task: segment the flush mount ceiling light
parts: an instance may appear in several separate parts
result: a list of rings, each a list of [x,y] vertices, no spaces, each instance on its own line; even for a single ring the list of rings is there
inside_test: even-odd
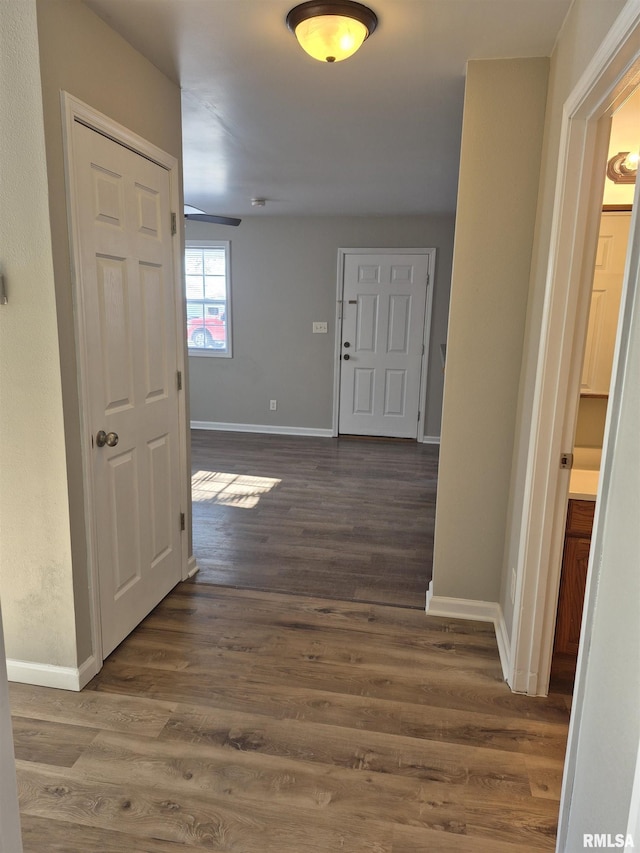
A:
[[[378,20],[376,14],[369,8],[351,0],[334,0],[334,2],[319,2],[319,0],[311,0],[294,7],[288,14],[286,20],[287,26],[295,35],[302,48],[312,57],[323,62],[334,63],[345,59],[354,54],[377,27]]]
[[[636,182],[638,167],[639,157],[638,153],[632,153],[628,152],[620,152],[609,159],[607,166],[607,177],[617,184],[631,184]]]

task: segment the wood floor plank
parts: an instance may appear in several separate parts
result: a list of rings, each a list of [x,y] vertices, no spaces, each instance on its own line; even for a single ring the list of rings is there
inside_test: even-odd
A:
[[[414,687],[400,679],[383,679],[356,674],[352,679],[342,672],[337,678],[318,673],[317,680],[312,672],[299,674],[291,670],[264,669],[257,664],[248,672],[230,671],[224,666],[205,677],[202,672],[191,673],[180,670],[165,670],[124,664],[116,666],[107,665],[90,686],[90,690],[134,696],[139,690],[151,698],[163,701],[188,701],[191,696],[201,704],[216,705],[230,703],[236,707],[238,702],[253,704],[267,701],[275,686],[285,690],[301,689],[391,701],[462,710],[472,707],[483,713],[508,717],[523,715],[530,718],[560,724],[568,720],[567,709],[554,697],[529,712],[523,697],[512,694],[503,682],[490,680],[475,682],[468,679],[456,679],[456,672],[424,674]]]
[[[346,822],[301,807],[292,812],[290,805],[252,803],[251,809],[220,801],[209,794],[205,797],[176,791],[167,797],[162,790],[132,785],[124,781],[115,784],[83,779],[73,771],[19,763],[18,787],[21,810],[28,815],[54,818],[103,829],[117,825],[129,835],[185,844],[197,849],[228,851],[240,850],[245,853],[314,853],[343,849],[358,853],[391,853],[391,829],[378,824],[371,826],[365,821],[352,815]]]
[[[133,785],[164,790],[168,795],[178,791],[198,793],[252,808],[254,802],[287,804],[292,810],[302,808],[331,814],[340,821],[356,813],[359,818],[389,824],[409,824],[428,828],[456,823],[479,837],[496,837],[508,825],[508,834],[513,838],[515,826],[520,837],[534,847],[545,846],[549,834],[555,831],[557,807],[545,801],[526,801],[528,793],[518,798],[512,791],[501,797],[491,788],[474,789],[473,793],[436,782],[418,780],[390,773],[346,770],[334,765],[277,756],[259,755],[228,746],[146,741],[143,745],[129,737],[116,734],[106,734],[96,739],[73,769],[86,777],[111,783],[125,777]]]
[[[191,845],[169,841],[162,841],[149,837],[135,836],[120,830],[116,822],[107,828],[100,828],[57,819],[50,816],[40,817],[28,814],[22,811],[21,822],[24,853],[92,853],[192,853],[200,848]]]
[[[232,621],[226,626],[218,623],[216,634],[208,638],[211,642],[204,642],[195,646],[191,637],[175,637],[171,646],[167,646],[165,632],[149,627],[144,636],[136,636],[124,647],[115,651],[111,659],[124,664],[141,664],[157,668],[209,672],[211,666],[217,664],[233,666],[235,661],[242,665],[247,654],[259,659],[261,667],[278,666],[300,667],[301,672],[311,664],[316,674],[335,672],[348,667],[350,672],[372,672],[383,678],[397,672],[415,680],[416,665],[428,666],[430,670],[450,671],[452,657],[456,657],[456,667],[489,673],[500,679],[502,674],[495,660],[495,649],[488,647],[487,654],[465,653],[463,646],[449,642],[425,644],[422,648],[412,648],[409,643],[391,643],[372,639],[363,642],[362,638],[345,632],[316,630],[306,636],[301,632],[274,631],[269,633],[257,632],[257,639],[247,646],[246,641],[249,630],[245,630],[242,645],[232,642],[237,630]]]
[[[351,631],[359,631],[368,635],[377,634],[392,636],[411,628],[436,631],[446,634],[462,634],[474,637],[482,635],[495,645],[495,631],[491,623],[426,616],[423,608],[417,609],[306,596],[248,590],[187,582],[176,587],[173,594],[165,599],[151,615],[150,620],[164,613],[177,617],[181,613],[213,623],[217,618],[236,618],[239,606],[250,609],[252,625],[261,625],[311,628],[316,627],[345,628]]]
[[[563,760],[559,757],[555,758],[541,750],[538,754],[528,755],[525,760],[531,788],[532,795],[557,801],[560,799],[564,766]]]
[[[309,808],[332,808],[348,814],[357,802],[357,811],[392,822],[410,822],[419,818],[421,804],[455,806],[461,808],[495,810],[497,806],[524,808],[546,817],[555,812],[553,806],[532,802],[527,786],[512,787],[502,792],[494,786],[454,786],[435,780],[424,780],[412,774],[380,773],[368,769],[358,770],[302,756],[274,754],[264,750],[239,749],[237,741],[227,740],[223,742],[201,741],[187,742],[182,739],[138,739],[118,733],[105,732],[99,734],[74,765],[74,771],[87,779],[116,782],[124,778],[137,785],[159,788],[212,793],[216,796],[265,801],[274,798]]]
[[[198,706],[181,706],[171,717],[159,739],[224,746],[230,749],[252,751],[325,763],[347,768],[405,776],[426,781],[440,781],[448,784],[521,791],[530,789],[524,757],[517,753],[422,740],[366,730],[359,731],[318,723],[300,722],[296,720],[275,720],[261,715],[220,711],[210,712]]]
[[[408,826],[394,827],[393,834],[393,853],[532,853],[532,849],[529,843],[515,843],[511,841],[503,841],[497,838],[481,838],[467,835],[462,826],[456,824],[442,825],[439,829],[425,830],[424,828]],[[555,845],[550,841],[546,849],[552,851]]]
[[[42,688],[31,685],[15,683],[10,685],[10,704],[13,715],[28,718],[116,731],[135,732],[144,735],[158,735],[176,706],[174,702],[152,701],[140,694],[97,697],[91,690],[77,693],[49,688]]]
[[[62,723],[29,719],[13,716],[12,720],[15,758],[64,767],[71,767],[98,733],[98,729]]]
[[[527,754],[543,753],[560,758],[564,753],[566,737],[566,720],[552,722],[513,716],[493,715],[447,708],[445,714],[442,707],[390,701],[370,697],[304,688],[270,682],[260,683],[254,678],[240,680],[237,675],[229,677],[222,674],[211,683],[198,678],[197,686],[190,686],[190,679],[180,684],[171,676],[168,688],[139,668],[127,669],[123,678],[116,672],[93,684],[91,689],[119,692],[142,689],[149,695],[166,696],[168,691],[185,703],[196,698],[206,707],[214,707],[230,711],[245,710],[282,719],[295,719],[380,732],[454,743],[479,745]]]

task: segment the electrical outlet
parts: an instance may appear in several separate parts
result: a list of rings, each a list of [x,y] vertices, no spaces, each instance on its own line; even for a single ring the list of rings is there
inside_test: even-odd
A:
[[[510,595],[512,606],[515,602],[516,584],[517,577],[516,574],[516,569],[512,567],[511,572],[511,584]]]
[[[277,409],[277,401],[275,400],[270,400],[270,404],[269,407],[271,411],[276,411]]]
[[[314,334],[317,333],[326,334],[328,331],[328,326],[327,322],[322,322],[314,321],[312,325],[312,330]]]

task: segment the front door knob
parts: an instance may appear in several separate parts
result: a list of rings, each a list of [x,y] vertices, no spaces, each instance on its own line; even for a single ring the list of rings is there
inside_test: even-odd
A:
[[[106,445],[110,447],[115,447],[119,441],[119,437],[117,433],[113,432],[106,433],[104,430],[100,430],[96,436],[96,443],[98,447],[102,447]]]

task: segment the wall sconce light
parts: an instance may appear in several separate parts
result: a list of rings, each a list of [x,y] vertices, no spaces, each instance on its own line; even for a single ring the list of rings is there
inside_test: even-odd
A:
[[[636,180],[638,170],[639,154],[635,152],[620,152],[608,160],[607,169],[607,177],[616,184],[634,184]]]
[[[294,7],[288,14],[286,20],[287,26],[295,35],[302,48],[311,56],[319,61],[331,63],[341,61],[354,54],[377,27],[378,20],[376,14],[366,6],[351,0],[333,0],[333,2],[320,2],[320,0],[311,0]]]

